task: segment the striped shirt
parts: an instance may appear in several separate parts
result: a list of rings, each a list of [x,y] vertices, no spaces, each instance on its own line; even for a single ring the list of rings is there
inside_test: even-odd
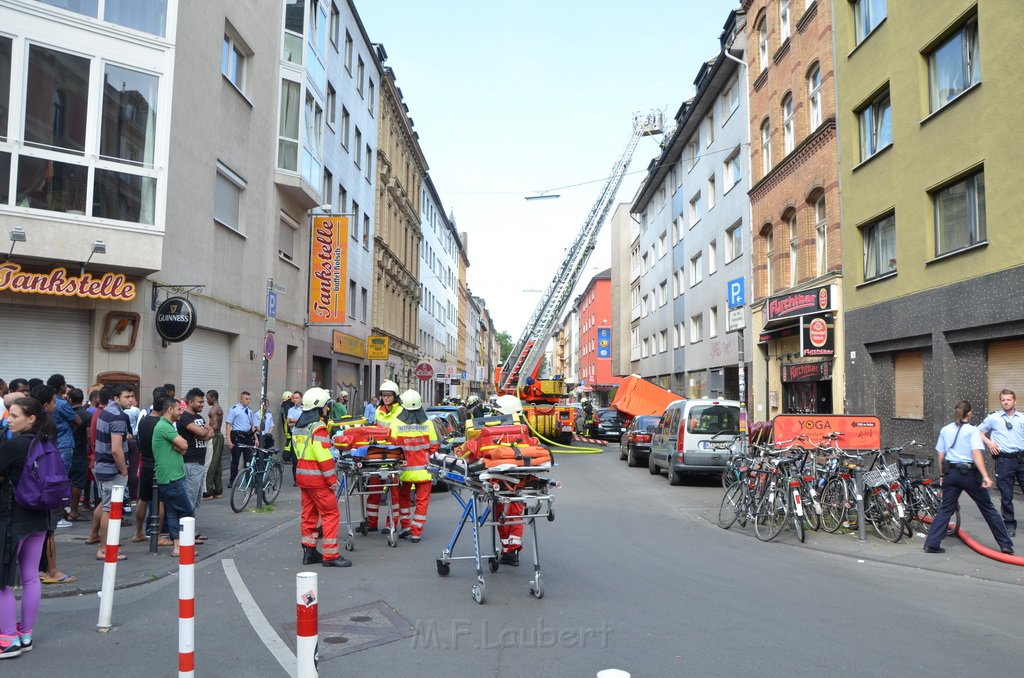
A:
[[[95,460],[94,475],[99,480],[112,480],[118,475],[118,469],[113,454],[112,436],[119,434],[122,438],[122,452],[128,429],[127,419],[122,409],[113,399],[104,409],[100,411],[96,426],[95,445]]]

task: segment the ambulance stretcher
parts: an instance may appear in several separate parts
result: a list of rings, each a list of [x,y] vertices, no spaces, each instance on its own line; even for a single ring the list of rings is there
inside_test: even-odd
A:
[[[403,462],[401,447],[390,445],[374,445],[356,448],[340,453],[337,459],[337,474],[339,481],[336,492],[337,498],[345,504],[345,517],[343,523],[346,535],[343,548],[348,551],[354,551],[354,532],[358,531],[362,535],[368,535],[366,507],[366,497],[381,494],[378,515],[384,519],[378,523],[387,528],[387,541],[389,546],[397,547],[400,530],[399,507],[393,497],[397,492]],[[354,523],[352,516],[352,504],[355,497],[359,498],[359,521]]]

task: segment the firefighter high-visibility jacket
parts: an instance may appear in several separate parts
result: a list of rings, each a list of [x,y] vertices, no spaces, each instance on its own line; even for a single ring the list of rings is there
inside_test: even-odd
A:
[[[375,416],[374,425],[379,426],[386,426],[390,427],[391,423],[404,411],[401,405],[396,402],[389,410],[385,410],[383,404],[376,409]]]
[[[431,481],[431,477],[427,469],[427,462],[429,455],[439,449],[439,442],[432,423],[428,418],[421,423],[407,423],[398,418],[391,422],[392,444],[402,447],[405,464],[400,474],[400,481],[414,483]]]
[[[336,462],[331,452],[332,442],[326,425],[321,420],[304,427],[295,426],[292,430],[293,445],[297,457],[296,466],[296,482],[300,488],[314,488],[333,487],[336,481]]]

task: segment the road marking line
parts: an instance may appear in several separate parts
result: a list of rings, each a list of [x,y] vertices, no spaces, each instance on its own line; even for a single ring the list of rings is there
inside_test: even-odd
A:
[[[246,587],[232,559],[222,559],[222,563],[225,574],[236,597],[254,630],[267,648],[285,671],[290,678],[296,678],[297,670],[297,661],[295,656],[271,625]]]

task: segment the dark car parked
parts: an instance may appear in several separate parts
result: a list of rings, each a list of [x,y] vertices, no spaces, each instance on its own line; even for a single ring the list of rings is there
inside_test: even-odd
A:
[[[439,413],[450,414],[454,419],[454,426],[452,432],[453,435],[463,435],[465,428],[465,424],[467,419],[466,408],[459,406],[432,406],[425,409],[428,415]]]
[[[660,422],[661,417],[650,415],[636,416],[627,428],[620,441],[620,460],[626,460],[629,467],[636,467],[646,464],[651,448],[652,437]]]
[[[593,424],[590,430],[590,437],[595,438],[618,441],[625,430],[627,425],[625,416],[621,412],[616,409],[610,408],[600,408],[595,411]]]

